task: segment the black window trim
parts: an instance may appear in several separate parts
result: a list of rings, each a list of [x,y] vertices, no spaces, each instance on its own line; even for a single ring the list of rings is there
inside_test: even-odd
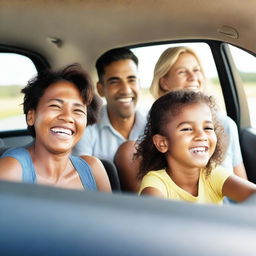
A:
[[[28,57],[32,61],[36,68],[38,72],[39,72],[45,69],[50,68],[50,66],[47,60],[40,54],[36,52],[22,48],[6,45],[0,44],[0,53],[10,53],[19,54]]]
[[[34,64],[37,71],[38,72],[50,68],[50,66],[48,62],[43,56],[36,52],[22,48],[12,46],[1,44],[0,45],[0,53],[10,53],[19,54],[28,57],[33,63]],[[19,136],[28,135],[28,132],[26,128],[24,129],[13,130],[7,131],[0,131],[0,138],[16,136]]]

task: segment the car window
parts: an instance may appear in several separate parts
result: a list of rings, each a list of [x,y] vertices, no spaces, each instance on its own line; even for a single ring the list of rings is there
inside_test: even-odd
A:
[[[231,45],[229,45],[230,50],[237,69],[238,69],[243,85],[247,100],[249,111],[250,118],[251,122],[251,126],[256,129],[256,103],[255,105],[256,99],[256,60],[255,56],[252,55],[247,52],[236,47]]]
[[[25,129],[26,127],[25,117],[23,114],[22,103],[23,97],[20,92],[23,87],[27,84],[28,80],[37,74],[36,68],[33,62],[27,57],[23,55],[14,53],[5,53],[1,52],[0,55],[0,68],[1,72],[0,79],[0,131],[14,130]]]
[[[192,48],[196,52],[200,59],[206,75],[208,92],[216,97],[221,109],[226,112],[223,95],[222,92],[216,67],[209,45],[206,43],[198,42],[200,43],[194,42],[196,43],[178,43],[155,45],[151,46],[137,47],[131,49],[139,59],[139,70],[141,89],[141,100],[139,100],[138,105],[139,108],[144,110],[146,107],[144,106],[150,107],[154,100],[149,91],[153,76],[154,67],[158,59],[164,50],[170,47],[185,46]]]

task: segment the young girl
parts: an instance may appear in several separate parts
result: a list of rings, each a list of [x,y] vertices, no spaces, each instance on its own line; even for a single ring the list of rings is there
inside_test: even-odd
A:
[[[225,151],[223,140],[223,130],[216,117],[216,106],[212,97],[209,97],[200,92],[196,92],[185,90],[179,90],[167,94],[159,98],[153,105],[149,113],[148,120],[144,135],[138,143],[136,157],[140,157],[140,167],[139,178],[143,177],[140,188],[139,194],[144,194],[176,200],[182,200],[200,203],[210,203],[221,204],[224,196],[226,196],[236,201],[242,201],[248,198],[252,193],[256,192],[256,185],[235,175],[231,172],[218,165],[223,159]]]
[[[190,48],[182,46],[177,47],[170,47],[163,52],[156,63],[154,71],[154,75],[150,89],[150,91],[156,99],[160,97],[166,93],[171,91],[184,89],[209,93],[208,91],[207,80],[200,60],[196,53]],[[218,118],[224,128],[224,132],[228,135],[227,146],[227,152],[221,164],[224,167],[233,171],[237,175],[243,178],[247,179],[246,171],[244,166],[241,152],[237,127],[235,122],[225,114],[222,112],[218,112]]]

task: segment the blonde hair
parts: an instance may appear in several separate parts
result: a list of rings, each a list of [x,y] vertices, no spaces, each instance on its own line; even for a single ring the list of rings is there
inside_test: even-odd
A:
[[[152,82],[150,87],[150,91],[154,98],[157,99],[166,93],[161,87],[159,82],[161,78],[165,76],[167,74],[178,59],[181,54],[186,53],[192,54],[196,59],[200,67],[202,75],[205,79],[205,76],[201,62],[199,58],[195,52],[190,48],[182,46],[178,47],[171,47],[167,49],[162,53],[157,62],[154,69],[154,74]]]

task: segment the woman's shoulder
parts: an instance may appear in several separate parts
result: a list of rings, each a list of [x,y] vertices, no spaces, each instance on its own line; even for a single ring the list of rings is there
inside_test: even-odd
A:
[[[100,164],[100,166],[102,165],[103,167],[101,160],[96,157],[88,155],[81,155],[83,156],[78,156],[82,159],[92,168],[98,167]]]
[[[2,158],[8,156],[15,155],[13,156],[18,155],[27,155],[28,153],[27,149],[23,147],[10,147],[12,148],[7,148],[3,153],[1,157]]]
[[[27,153],[24,148],[11,148],[6,150],[3,154],[0,159],[0,168],[1,170],[0,175],[0,179],[2,180],[17,181],[21,181],[22,171],[21,159],[26,158],[23,156],[22,158],[22,154]]]
[[[82,169],[86,168],[90,172],[93,174],[100,168],[101,169],[103,165],[101,161],[97,158],[93,156],[87,155],[77,156],[71,155],[70,159],[71,159],[77,170],[79,171]]]
[[[99,190],[100,191],[111,192],[111,188],[108,176],[103,164],[100,159],[99,159],[96,157],[87,155],[80,156],[80,158],[84,160],[90,167],[91,169]]]

